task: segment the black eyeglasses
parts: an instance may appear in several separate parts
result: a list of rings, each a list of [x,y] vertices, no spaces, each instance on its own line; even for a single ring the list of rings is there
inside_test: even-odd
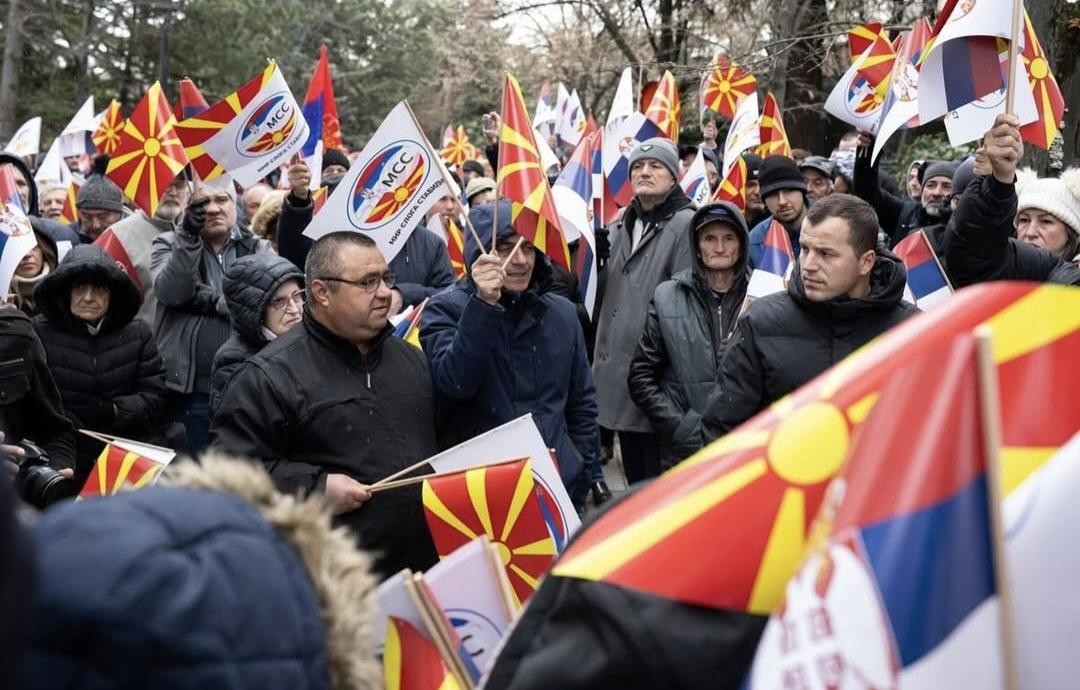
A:
[[[345,283],[360,288],[363,292],[372,293],[376,291],[381,283],[385,283],[388,288],[393,288],[396,282],[396,278],[391,274],[386,274],[382,275],[374,276],[358,280],[351,280],[338,277],[322,277],[317,280]]]

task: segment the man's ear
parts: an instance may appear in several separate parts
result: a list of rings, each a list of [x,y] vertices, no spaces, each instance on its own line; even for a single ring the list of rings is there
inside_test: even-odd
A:
[[[312,301],[322,306],[327,306],[329,302],[331,289],[328,283],[321,280],[316,279],[311,281],[307,289]]]
[[[859,275],[864,276],[868,275],[872,272],[873,268],[876,263],[877,255],[875,250],[869,250],[858,258],[859,269]]]

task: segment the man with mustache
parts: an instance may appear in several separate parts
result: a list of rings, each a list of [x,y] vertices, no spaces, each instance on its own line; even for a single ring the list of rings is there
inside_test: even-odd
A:
[[[437,453],[434,390],[426,357],[417,348],[394,336],[389,316],[394,278],[374,241],[361,233],[340,231],[327,234],[312,245],[305,263],[306,306],[301,323],[286,331],[245,362],[226,390],[210,431],[215,445],[230,453],[261,460],[280,491],[291,494],[323,493],[340,523],[352,529],[361,546],[377,556],[377,569],[384,578],[408,567],[419,573],[437,560],[423,516],[419,484],[371,494],[368,485]]]

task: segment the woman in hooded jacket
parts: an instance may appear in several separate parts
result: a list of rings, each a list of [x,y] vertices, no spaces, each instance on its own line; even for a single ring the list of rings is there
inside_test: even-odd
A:
[[[259,254],[239,258],[227,269],[223,283],[223,292],[228,308],[234,333],[217,352],[212,365],[210,407],[212,417],[223,399],[229,384],[244,363],[272,340],[302,321],[304,302],[304,274],[290,261],[275,254]]]
[[[34,292],[38,285],[57,268],[57,246],[52,238],[35,224],[33,228],[36,244],[22,259],[17,265],[11,281],[9,293],[13,296],[15,306],[29,316],[35,316],[40,310],[35,301]]]

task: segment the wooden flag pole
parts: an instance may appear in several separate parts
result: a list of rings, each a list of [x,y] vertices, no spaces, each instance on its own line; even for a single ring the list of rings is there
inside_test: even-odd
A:
[[[1008,54],[1008,65],[1005,114],[1015,115],[1015,92],[1018,87],[1015,77],[1016,72],[1015,65],[1018,53],[1018,45],[1023,22],[1023,0],[1011,0],[1012,19],[1010,40]]]
[[[519,236],[517,241],[507,258],[503,261],[502,265],[502,269],[505,270],[510,263],[515,253],[517,253],[525,238],[523,236]]]
[[[921,233],[924,242],[929,251],[929,252],[938,268],[945,280],[950,292],[955,292],[955,289],[951,282],[932,245],[924,229],[920,228],[919,232]]]
[[[1001,454],[1002,435],[1000,401],[998,387],[998,374],[993,355],[993,330],[986,326],[979,326],[974,332],[977,346],[978,376],[982,438],[987,468],[988,504],[998,604],[1005,686],[1006,690],[1019,690],[1020,686],[1017,665],[1013,599],[1006,559],[1003,520],[1001,512],[1003,472]]]
[[[371,493],[377,493],[384,490],[413,485],[431,479],[435,479],[451,475],[474,470],[495,467],[511,463],[520,462],[527,459],[527,455],[521,457],[511,458],[492,463],[483,463],[461,468],[439,472],[434,471],[413,477],[393,480],[394,474],[367,487]],[[415,466],[399,472],[407,472],[419,467]],[[429,460],[423,460],[419,465],[427,464]]]
[[[78,429],[79,432],[89,437],[110,445],[113,441],[117,441],[129,443],[151,449],[175,454],[176,450],[140,441],[137,441],[121,437],[84,429]]]
[[[404,588],[412,600],[433,642],[448,670],[456,680],[459,687],[465,690],[472,690],[474,686],[454,644],[449,625],[442,610],[432,598],[421,573],[411,573],[403,580]]]
[[[420,469],[425,465],[429,463],[429,459],[426,458],[411,465],[395,472],[377,481],[368,487],[373,491],[376,487],[380,487],[408,474]]]

